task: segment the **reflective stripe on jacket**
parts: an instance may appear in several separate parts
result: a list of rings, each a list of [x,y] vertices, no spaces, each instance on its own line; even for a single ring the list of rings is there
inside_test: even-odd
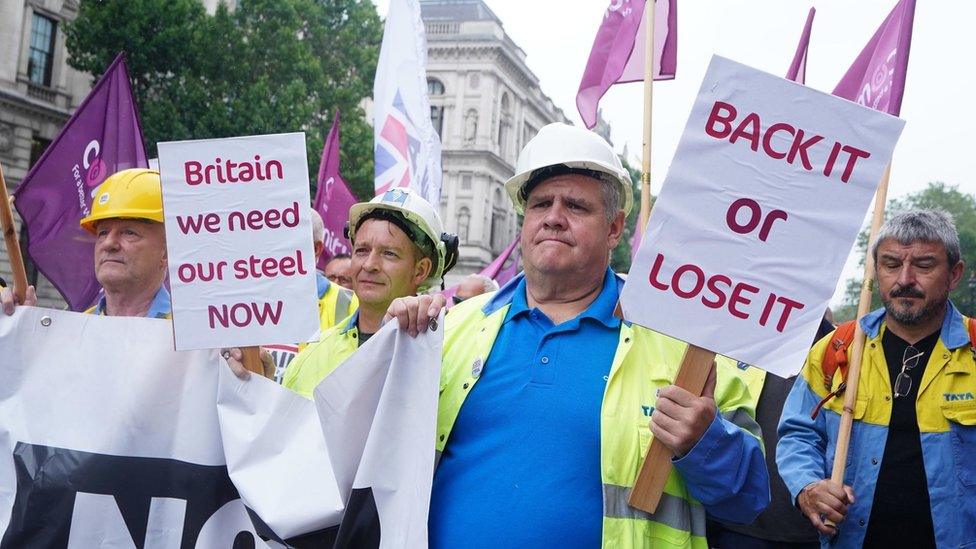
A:
[[[950,302],[941,330],[941,335],[928,361],[916,402],[916,411],[937,547],[949,548],[976,544],[976,366],[967,330],[967,320]],[[861,324],[867,337],[859,383],[844,482],[854,488],[855,500],[833,540],[820,539],[825,547],[861,547],[871,514],[878,475],[886,444],[892,407],[892,385],[881,341],[884,325],[884,308],[863,317]],[[813,347],[785,405],[779,427],[780,440],[777,449],[777,464],[794,500],[802,489],[810,483],[829,477],[833,467],[839,421],[843,410],[843,396],[832,399],[813,420],[809,414],[828,391],[824,386],[821,363],[830,338],[824,338]],[[835,389],[841,380],[838,372],[830,389]]]
[[[328,375],[358,349],[358,311],[323,333],[319,341],[311,343],[304,347],[286,369],[282,381],[282,385],[311,400],[314,388]]]
[[[671,384],[686,347],[684,343],[643,328],[623,323],[604,395],[601,414],[601,472],[604,499],[603,546],[618,548],[657,547],[705,547],[705,511],[729,522],[750,522],[766,507],[769,497],[768,479],[754,416],[755,400],[734,371],[734,363],[720,356],[716,398],[720,413],[692,452],[676,462],[657,511],[653,516],[629,506],[627,502],[651,437],[649,422],[658,389]],[[475,297],[452,308],[446,319],[436,443],[438,457],[449,441],[451,430],[467,395],[479,378],[510,305],[514,289],[523,275],[519,275],[496,293]]]

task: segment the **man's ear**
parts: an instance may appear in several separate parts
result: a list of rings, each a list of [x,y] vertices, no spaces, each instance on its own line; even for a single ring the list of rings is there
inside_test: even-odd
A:
[[[420,285],[429,277],[433,267],[433,263],[429,257],[423,257],[415,263],[415,267],[413,281],[414,285]]]
[[[608,244],[611,249],[615,248],[621,239],[625,225],[625,215],[623,210],[619,210],[610,224],[608,236]],[[634,230],[638,230],[641,228],[637,228]]]

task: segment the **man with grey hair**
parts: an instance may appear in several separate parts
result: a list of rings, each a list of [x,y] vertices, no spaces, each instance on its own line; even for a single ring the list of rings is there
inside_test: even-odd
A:
[[[769,501],[767,474],[758,438],[753,434],[752,399],[730,360],[720,358],[700,396],[670,384],[687,344],[625,322],[613,315],[624,282],[609,267],[609,253],[619,241],[633,200],[631,181],[611,147],[594,132],[557,123],[543,127],[519,154],[516,174],[505,184],[517,212],[524,215],[520,240],[524,270],[498,291],[474,297],[452,308],[446,317],[435,449],[439,458],[434,478],[429,517],[430,547],[530,547],[703,547],[706,511],[732,522],[750,522]],[[656,514],[642,513],[627,503],[649,441],[656,436],[673,453],[675,466]],[[388,313],[402,328],[416,334],[445,305],[441,295],[397,298]]]
[[[320,328],[323,332],[351,314],[358,308],[358,299],[352,289],[346,288],[329,280],[320,272],[316,271],[317,294],[319,310]],[[316,262],[324,251],[325,245],[325,232],[324,223],[319,213],[313,208],[309,208],[309,213],[311,218],[314,255]]]
[[[830,398],[842,390],[844,368],[831,373],[826,355],[841,352],[853,336],[844,336],[844,325],[814,345],[785,405],[779,428],[780,440],[776,450],[779,470],[799,508],[833,547],[959,547],[976,542],[976,412],[976,365],[972,348],[973,326],[949,300],[949,293],[959,285],[964,269],[958,235],[949,214],[938,210],[913,210],[894,216],[881,229],[870,250],[876,265],[876,283],[884,306],[859,320],[866,338],[843,487],[832,483],[830,477],[843,398]]]
[[[496,291],[499,289],[497,282],[487,276],[479,274],[471,274],[463,279],[452,298],[454,304],[458,304],[466,300],[479,295]]]

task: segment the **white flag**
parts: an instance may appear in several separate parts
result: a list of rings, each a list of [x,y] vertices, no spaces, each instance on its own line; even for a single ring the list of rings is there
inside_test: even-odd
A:
[[[440,139],[431,122],[427,88],[426,72],[427,56],[425,29],[417,0],[391,0],[385,24],[384,34],[373,87],[374,115],[375,189],[377,196],[392,187],[409,187],[416,190],[435,207],[439,204],[441,185],[441,146]]]
[[[389,322],[359,350],[315,388],[314,397],[339,490],[346,502],[346,511],[338,532],[336,547],[374,548],[427,548],[427,521],[434,466],[436,425],[443,328],[437,328],[414,338],[395,328],[396,322]],[[436,325],[443,327],[443,314]]]
[[[20,306],[12,317],[0,315],[0,479],[0,547],[266,547],[258,533],[279,539],[336,524],[342,510],[313,405],[266,380],[244,384],[228,376],[228,368],[214,351],[173,352],[172,322],[153,319],[106,317]],[[264,516],[256,530],[240,494],[248,498],[247,506]]]

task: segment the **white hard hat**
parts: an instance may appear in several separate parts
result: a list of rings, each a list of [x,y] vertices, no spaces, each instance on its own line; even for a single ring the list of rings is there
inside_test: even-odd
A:
[[[522,150],[518,158],[515,175],[506,182],[506,188],[517,212],[523,215],[527,193],[522,192],[525,184],[530,181],[535,173],[540,169],[563,166],[572,170],[583,170],[594,172],[597,177],[603,174],[613,181],[619,184],[624,203],[623,208],[626,216],[633,206],[632,185],[629,173],[624,169],[618,156],[603,138],[591,131],[561,123],[552,123],[543,127],[534,138],[529,141]]]
[[[430,274],[421,287],[422,291],[441,284],[443,275],[456,264],[458,255],[458,238],[454,235],[444,233],[441,219],[432,205],[417,192],[409,188],[393,188],[367,202],[353,204],[349,212],[349,231],[347,237],[353,243],[356,230],[365,217],[378,210],[398,213],[409,226],[403,226],[396,216],[388,219],[407,233],[409,238],[424,250],[433,246],[436,259]],[[426,244],[423,237],[430,240]]]

